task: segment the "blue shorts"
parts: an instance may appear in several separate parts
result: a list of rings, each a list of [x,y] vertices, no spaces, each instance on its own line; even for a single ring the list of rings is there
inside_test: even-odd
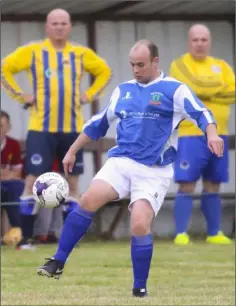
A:
[[[29,131],[26,142],[26,166],[25,173],[28,175],[33,175],[38,176],[46,172],[49,172],[53,170],[53,165],[56,158],[57,158],[60,173],[64,173],[63,168],[62,161],[69,148],[79,135],[78,133],[60,133],[62,132],[55,133],[45,132]],[[74,175],[83,174],[83,151],[81,150],[77,152],[75,164],[71,174]]]
[[[175,164],[175,171],[174,176],[175,182],[196,182],[202,177],[204,181],[208,181],[216,183],[228,182],[229,177],[228,172],[229,159],[228,140],[228,136],[220,136],[224,141],[224,152],[223,157],[218,157],[214,154],[208,149],[206,140],[205,136],[193,136],[189,137],[179,137],[178,143],[177,158]]]

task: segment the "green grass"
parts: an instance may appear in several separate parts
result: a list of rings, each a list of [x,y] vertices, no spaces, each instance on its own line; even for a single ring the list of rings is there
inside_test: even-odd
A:
[[[199,242],[186,247],[178,247],[169,242],[155,242],[154,252],[148,285],[149,297],[145,299],[131,298],[132,280],[132,272],[130,258],[129,242],[83,242],[80,247],[75,249],[68,261],[62,278],[57,280],[36,276],[36,268],[44,262],[44,258],[53,255],[55,247],[49,246],[39,246],[36,251],[16,251],[12,248],[2,247],[2,305],[235,305],[235,281],[234,244],[229,246],[214,246]]]

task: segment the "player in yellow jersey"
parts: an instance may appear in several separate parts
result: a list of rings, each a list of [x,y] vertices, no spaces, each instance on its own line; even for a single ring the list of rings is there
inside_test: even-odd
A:
[[[215,157],[209,150],[205,144],[205,136],[192,122],[185,120],[180,124],[179,129],[178,155],[175,165],[175,181],[179,183],[179,190],[175,200],[174,209],[174,215],[176,230],[176,236],[174,242],[179,245],[184,245],[189,243],[190,239],[187,233],[189,221],[192,210],[192,194],[195,188],[196,183],[201,176],[203,180],[203,190],[201,200],[201,208],[206,220],[207,226],[207,242],[217,244],[228,244],[232,241],[224,235],[220,230],[221,208],[221,202],[219,194],[220,184],[228,181],[228,140],[227,136],[228,132],[227,128],[230,111],[230,105],[235,102],[235,77],[232,69],[224,60],[212,57],[209,55],[211,43],[211,34],[209,29],[205,26],[200,24],[195,24],[189,29],[188,38],[189,52],[172,62],[170,70],[170,75],[189,86],[204,103],[209,110],[211,110],[216,120],[218,133],[224,140],[225,151],[223,157]]]
[[[30,106],[29,129],[26,144],[26,175],[25,188],[21,198],[22,204],[22,214],[26,216],[28,225],[32,223],[32,215],[36,214],[38,208],[33,205],[32,190],[33,183],[40,174],[52,170],[52,165],[56,156],[59,161],[60,171],[63,172],[62,161],[71,144],[75,141],[83,126],[82,105],[93,101],[106,87],[111,77],[111,71],[106,62],[93,51],[81,45],[68,41],[72,26],[70,16],[67,12],[61,9],[55,9],[48,14],[46,22],[46,31],[48,38],[41,41],[32,42],[18,48],[2,60],[2,76],[1,81],[2,85],[12,97],[22,103]],[[78,183],[78,175],[83,173],[83,152],[79,150],[73,173],[68,178],[70,189],[70,208],[79,196]],[[32,94],[25,94],[14,79],[14,75],[26,70],[32,85]],[[82,76],[86,72],[92,74],[95,79],[91,87],[84,93],[80,93],[80,84]],[[32,235],[31,231],[27,235],[28,237]]]

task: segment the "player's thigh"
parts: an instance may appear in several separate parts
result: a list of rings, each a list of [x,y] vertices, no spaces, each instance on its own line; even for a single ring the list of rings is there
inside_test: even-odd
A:
[[[65,156],[71,145],[72,145],[79,135],[78,133],[73,132],[71,133],[57,133],[58,146],[57,147],[57,155],[59,163],[59,172],[63,173],[63,166],[62,162]],[[77,175],[82,174],[84,170],[83,155],[83,150],[79,150],[76,155],[76,160],[74,166],[72,170],[71,175]]]
[[[119,196],[116,190],[107,182],[103,180],[99,179],[94,179],[96,180],[92,180],[91,184],[87,191],[81,196],[80,201],[80,206],[89,211],[93,211],[94,212],[96,211],[109,202],[118,199]]]
[[[109,158],[104,165],[98,172],[93,179],[91,184],[86,193],[82,195],[80,201],[82,206],[88,209],[88,210],[95,211],[107,203],[111,201],[117,200],[121,198],[125,198],[129,193],[129,182],[128,178],[124,175],[123,171],[124,167],[122,167],[124,160],[119,158]]]
[[[26,145],[26,170],[25,168],[26,175],[38,176],[45,172],[52,171],[52,166],[56,151],[56,141],[55,137],[53,133],[45,132],[29,131],[27,136]]]
[[[166,194],[170,185],[171,181],[173,177],[173,169],[172,164],[164,167],[147,167],[143,165],[140,165],[140,169],[139,173],[133,174],[131,181],[131,197],[129,207],[132,213],[133,204],[140,199],[144,199],[148,201],[152,208],[155,216],[156,216],[162,205]]]
[[[178,141],[178,145],[177,156],[176,160],[174,164],[174,178],[175,182],[194,182],[198,181],[201,175],[202,170],[207,164],[210,157],[210,152],[203,137],[204,136],[195,136],[191,137],[180,137]]]
[[[95,176],[92,180],[101,180],[109,184],[116,191],[118,195],[117,199],[122,199],[128,196],[130,191],[130,180],[128,176],[127,175],[127,162],[125,159],[116,157],[111,157],[106,161],[104,165]]]
[[[224,142],[224,152],[222,157],[218,157],[214,154],[212,154],[208,164],[205,168],[202,176],[204,181],[207,181],[215,183],[224,183],[228,182],[229,178],[229,156],[228,141],[228,137],[226,136],[220,136],[223,138]]]

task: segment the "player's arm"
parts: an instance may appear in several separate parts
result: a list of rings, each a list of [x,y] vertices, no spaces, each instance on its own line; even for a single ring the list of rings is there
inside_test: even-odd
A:
[[[188,67],[192,63],[186,63],[181,57],[171,63],[169,74],[176,79],[182,82],[191,88],[196,95],[200,98],[209,100],[215,93],[220,91],[222,87],[222,83],[220,81],[219,83],[208,81],[207,84],[205,79],[203,82],[202,78],[198,77],[192,73]]]
[[[89,73],[95,77],[95,79],[91,87],[87,90],[85,94],[89,101],[89,102],[93,101],[96,97],[100,95],[108,84],[111,78],[112,74],[111,70],[105,61],[100,57],[93,51],[90,49],[86,49],[86,50],[83,57],[83,63],[85,71]]]
[[[82,132],[75,141],[70,148],[63,160],[63,163],[65,174],[68,175],[68,172],[71,172],[75,161],[75,157],[77,152],[90,142],[94,140],[98,140],[100,138],[105,136],[109,128],[112,123],[117,117],[115,113],[115,108],[117,103],[120,96],[120,90],[118,86],[113,92],[109,103],[107,107],[101,112],[95,115],[85,124]]]
[[[178,59],[174,61],[171,64],[169,72],[169,75],[177,80],[186,84],[191,87],[194,92],[195,92],[197,96],[202,96],[202,88],[196,85],[197,81],[196,83],[195,77],[188,78],[188,70],[182,59]],[[191,82],[190,80],[191,78]]]
[[[188,119],[192,121],[196,125],[200,128],[207,137],[208,146],[212,153],[214,153],[219,157],[223,156],[223,140],[218,136],[216,122],[212,114],[204,105],[201,101],[186,85],[182,84],[176,91],[174,97],[175,111],[182,113],[182,119]]]
[[[3,87],[13,99],[15,99],[22,103],[26,102],[25,101],[24,98],[23,91],[17,83],[14,78],[14,75],[21,72],[29,69],[31,65],[32,61],[32,49],[30,45],[26,45],[18,48],[13,52],[4,58],[1,62],[1,84]]]
[[[224,89],[221,91],[216,95],[211,98],[212,102],[216,103],[225,104],[231,104],[235,103],[235,75],[232,68],[224,61],[222,59],[221,65],[223,76],[224,81],[225,85]]]

